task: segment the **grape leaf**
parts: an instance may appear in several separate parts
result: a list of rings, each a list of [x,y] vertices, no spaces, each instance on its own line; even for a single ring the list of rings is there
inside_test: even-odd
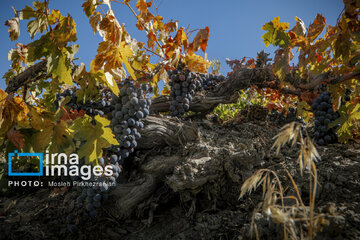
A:
[[[41,119],[38,124],[42,124],[36,128],[40,128],[39,131],[32,135],[31,139],[31,143],[33,148],[35,152],[42,152],[46,149],[48,149],[53,153],[63,152],[67,150],[69,153],[73,149],[73,145],[71,132],[66,121],[61,120],[57,122],[54,122],[53,115],[50,117],[45,114],[41,114],[41,116],[39,115],[37,120]]]
[[[49,40],[49,35],[47,34],[42,36],[41,35],[40,39],[34,41],[29,44],[28,45],[28,60],[29,62],[33,62],[40,59],[42,57],[48,56],[53,48],[50,41]]]
[[[5,25],[9,27],[8,32],[9,32],[9,36],[12,41],[17,40],[20,34],[19,22],[19,18],[15,17],[15,18],[10,19],[5,22]]]
[[[29,127],[29,123],[27,115],[29,110],[26,104],[21,97],[9,95],[1,89],[0,90],[0,136],[6,134],[9,129],[13,126],[16,125],[24,128]]]
[[[190,71],[199,72],[205,73],[210,66],[211,66],[211,62],[198,55],[194,54],[192,55],[187,55],[184,60],[188,67]]]
[[[7,136],[10,141],[19,149],[23,149],[25,145],[25,141],[21,132],[17,130],[16,131],[14,127],[7,132]]]
[[[93,30],[94,34],[96,34],[96,33],[99,29],[99,22],[103,21],[102,20],[102,15],[98,12],[94,12],[96,13],[92,15],[89,19],[90,24]]]
[[[301,19],[296,16],[295,17],[296,22],[297,20],[296,24],[290,31],[294,32],[296,35],[301,36],[305,36],[307,31],[306,28],[305,23],[301,20],[303,19]]]
[[[49,147],[50,152],[56,153],[59,152],[63,152],[67,150],[68,150],[67,153],[72,152],[73,146],[74,146],[71,133],[72,133],[71,129],[68,128],[68,124],[64,121],[60,120],[59,122],[54,125],[51,143]]]
[[[275,46],[285,47],[289,45],[290,39],[290,38],[287,32],[285,32],[289,27],[290,24],[286,22],[280,23],[279,21],[279,17],[275,17],[273,20],[265,24],[261,29],[267,31],[262,37],[265,45],[267,48],[271,43]]]
[[[87,17],[89,17],[93,14],[96,9],[96,5],[93,0],[87,0],[82,4],[83,10],[85,13]]]
[[[25,19],[36,18],[28,22],[27,29],[31,37],[32,40],[37,32],[44,32],[47,28],[47,23],[48,23],[46,14],[44,14],[47,10],[47,3],[45,2],[34,1],[33,4],[34,8],[31,7],[27,5],[26,4],[25,8],[20,11],[20,19]]]
[[[272,70],[275,75],[282,81],[285,79],[286,74],[290,73],[290,62],[292,55],[290,48],[281,48],[275,51],[274,63],[272,67]]]
[[[36,34],[40,32],[42,33],[43,32],[46,30],[47,25],[46,18],[45,20],[43,16],[42,18],[41,16],[33,20],[29,21],[28,25],[27,26],[27,30],[29,33],[31,37],[32,40]]]
[[[174,42],[179,46],[183,45],[185,50],[186,48],[187,50],[188,44],[188,39],[186,34],[183,28],[180,28],[176,34],[174,38]]]
[[[156,40],[157,40],[156,36],[153,31],[149,31],[148,35],[147,33],[147,37],[148,39],[147,44],[149,48],[154,48]]]
[[[54,78],[58,77],[59,82],[68,85],[72,85],[71,68],[69,61],[67,61],[66,51],[67,53],[67,51],[64,47],[62,51],[57,51],[51,54],[48,58],[47,65],[48,69],[48,73],[51,73],[53,77]]]
[[[76,24],[72,17],[70,16],[66,17],[60,16],[62,15],[57,12],[53,11],[53,14],[49,16],[55,15],[54,16],[54,18],[58,18],[57,21],[58,23],[53,30],[49,32],[50,34],[50,40],[56,42],[58,48],[63,48],[61,47],[66,46],[67,42],[76,41],[77,39],[76,32],[77,34],[76,28]]]
[[[137,79],[129,62],[129,58],[133,57],[132,51],[129,44],[128,46],[124,41],[118,47],[114,46],[110,41],[100,42],[98,49],[98,53],[95,57],[94,61],[93,66],[94,71],[98,71],[104,66],[105,72],[110,72],[114,69],[122,69],[124,64],[128,72],[133,79]]]
[[[136,6],[138,10],[144,13],[147,13],[148,12],[148,8],[151,7],[152,3],[150,2],[146,3],[146,1],[144,0],[138,0]]]
[[[200,48],[204,53],[206,49],[209,37],[209,27],[205,27],[204,29],[200,29],[194,38],[192,43],[190,43],[188,52],[190,55],[197,51]]]
[[[33,129],[39,130],[43,129],[44,125],[43,124],[43,120],[41,116],[36,109],[38,107],[30,107],[29,110],[29,116],[31,125]]]
[[[20,15],[20,19],[22,20],[26,20],[37,16],[36,13],[36,11],[31,7],[27,5],[25,5],[24,9],[21,10]]]
[[[66,121],[73,121],[77,119],[77,118],[81,118],[86,114],[85,110],[79,110],[81,111],[71,109],[70,112],[69,114],[69,112],[61,117],[60,119]]]
[[[32,142],[33,148],[35,152],[40,152],[44,151],[46,147],[50,144],[54,131],[53,132],[54,127],[53,123],[51,121],[47,119],[48,120],[43,121],[42,129],[38,132],[33,135],[31,140]]]
[[[326,18],[321,15],[322,14],[317,14],[317,15],[314,21],[309,27],[307,36],[311,42],[312,41],[313,41],[320,35],[324,28],[326,24]]]
[[[337,58],[341,57],[343,61],[344,60],[346,61],[348,58],[350,54],[350,49],[352,44],[350,39],[350,35],[348,34],[339,34],[339,35],[335,42],[334,47],[335,58]]]
[[[94,63],[94,59],[91,63],[90,77],[101,84],[103,84],[111,89],[112,92],[116,95],[120,94],[119,93],[119,89],[115,80],[112,75],[108,72],[104,72],[104,70],[102,69],[95,72],[93,69],[94,69],[93,65]]]
[[[115,138],[111,130],[108,126],[110,125],[110,121],[106,119],[99,116],[95,116],[95,125],[91,124],[92,120],[89,116],[85,115],[83,118],[79,118],[75,120],[71,128],[74,132],[74,139],[82,141],[86,141],[80,148],[78,151],[79,158],[85,157],[85,161],[88,163],[97,163],[97,157],[102,156],[102,149],[110,146],[119,144]]]
[[[338,140],[343,143],[345,143],[350,139],[352,138],[352,131],[354,127],[354,122],[359,121],[360,119],[360,103],[359,103],[355,105],[351,104],[349,102],[339,108],[340,117],[336,120],[334,122],[330,123],[328,127],[330,128],[335,127],[339,124],[340,124],[340,128],[339,126],[337,130],[338,136]]]
[[[120,46],[118,45],[122,42],[121,39],[123,32],[123,27],[122,29],[119,23],[113,15],[109,14],[102,18],[99,24],[99,32],[100,36],[102,36],[105,42],[110,42],[112,43],[108,45],[112,45],[115,47]]]

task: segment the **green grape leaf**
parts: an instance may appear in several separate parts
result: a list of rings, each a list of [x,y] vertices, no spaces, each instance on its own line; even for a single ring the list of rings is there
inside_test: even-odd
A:
[[[37,16],[36,11],[31,7],[27,5],[25,5],[25,8],[21,10],[20,15],[20,19],[22,20],[26,20]]]
[[[281,23],[279,21],[279,17],[275,17],[271,22],[265,23],[261,29],[267,31],[262,37],[265,45],[267,48],[271,43],[275,46],[286,47],[288,46],[290,42],[290,38],[287,32],[285,32],[289,27],[290,24],[285,22]]]
[[[337,38],[335,42],[334,47],[335,58],[337,58],[341,57],[343,61],[344,60],[346,61],[348,58],[350,54],[350,48],[352,44],[350,39],[350,35],[348,34],[340,34],[338,38]]]
[[[118,95],[120,91],[119,90],[118,86],[111,74],[107,72],[104,74],[103,70],[99,70],[96,75],[96,79],[101,83],[105,85],[110,88],[112,92],[116,95]]]
[[[60,121],[57,123],[55,123],[51,120],[45,117],[42,122],[42,129],[36,133],[32,135],[31,141],[34,151],[38,152],[42,152],[49,147],[50,152],[53,153],[63,152],[67,147],[73,147],[72,137],[71,135],[71,131],[68,127],[67,123],[64,121]]]
[[[90,163],[97,164],[97,157],[102,157],[103,148],[106,148],[112,145],[118,145],[119,143],[115,138],[111,130],[108,126],[110,125],[110,121],[104,118],[99,116],[95,116],[95,125],[92,124],[92,119],[87,114],[83,118],[79,118],[75,120],[71,128],[74,132],[74,137],[76,140],[85,141],[83,145],[82,144],[77,152],[80,158],[85,157],[86,163]]]
[[[40,17],[30,21],[27,26],[27,30],[29,33],[31,37],[32,40],[36,34],[40,32],[41,33],[45,31],[47,27],[47,23],[46,18],[45,18],[41,16]]]
[[[49,55],[47,63],[48,71],[48,73],[51,73],[53,77],[54,78],[58,77],[60,83],[63,83],[67,85],[71,85],[73,84],[71,74],[71,67],[67,57],[67,51],[65,48],[60,52],[61,51],[56,51],[50,55]]]
[[[42,57],[44,57],[48,56],[52,49],[51,43],[49,40],[49,35],[47,34],[42,36],[41,37],[41,38],[32,42],[29,44],[28,45],[29,49],[28,50],[28,61],[30,62],[34,62]]]
[[[96,9],[96,4],[93,4],[94,1],[92,0],[87,0],[82,4],[83,10],[85,13],[87,17],[89,17],[93,14]]]
[[[359,109],[360,107],[360,103],[359,103],[355,105],[351,104],[349,102],[339,108],[340,117],[336,120],[328,125],[329,128],[335,127],[338,125],[340,125],[337,130],[338,138],[339,142],[344,143],[345,143],[350,139],[352,139],[352,131],[354,127],[354,122],[360,120],[360,113]]]

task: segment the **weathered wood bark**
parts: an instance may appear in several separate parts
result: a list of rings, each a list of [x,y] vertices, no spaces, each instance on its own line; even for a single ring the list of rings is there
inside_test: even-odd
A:
[[[44,77],[46,74],[47,66],[46,68],[47,61],[42,61],[40,62],[35,64],[27,69],[23,72],[16,76],[12,79],[10,80],[8,85],[5,91],[9,93],[11,93],[17,91],[20,87],[25,85],[30,82],[38,80]]]
[[[226,144],[227,140],[224,135],[214,136],[204,136],[205,129],[198,129],[204,127],[202,122],[198,123],[186,122],[171,118],[152,115],[145,119],[145,127],[141,132],[142,138],[139,140],[140,152],[153,151],[149,149],[160,149],[156,154],[139,156],[137,161],[138,165],[135,170],[137,178],[133,182],[120,184],[117,187],[112,193],[116,202],[115,209],[113,205],[111,211],[116,217],[125,218],[132,214],[135,209],[141,204],[149,199],[159,187],[165,184],[171,191],[185,194],[195,195],[199,192],[204,190],[205,186],[214,184],[222,179],[226,173],[235,182],[240,184],[242,179],[238,174],[249,177],[248,170],[252,168],[264,155],[264,150],[260,150],[261,153],[256,149],[259,142],[249,142],[247,138],[244,138],[237,133],[225,133],[232,135],[236,140],[230,144]],[[243,129],[253,136],[261,133],[249,126]],[[240,151],[238,147],[234,148],[233,144],[240,146]],[[218,145],[227,146],[219,148]],[[234,170],[239,167],[243,169]]]
[[[129,216],[132,212],[138,205],[149,197],[156,189],[157,185],[157,181],[155,177],[149,174],[145,174],[143,178],[131,183],[125,184],[119,184],[116,189],[112,194],[116,200],[115,206],[116,211],[114,213],[117,218],[125,218]]]
[[[144,149],[152,148],[158,146],[163,146],[167,145],[172,146],[184,145],[188,142],[195,141],[198,139],[198,132],[195,126],[188,123],[183,122],[178,119],[167,117],[163,117],[159,115],[148,116],[144,121],[144,125],[146,126],[141,132],[142,137],[139,140],[139,146]]]
[[[116,199],[116,205],[115,214],[117,217],[124,218],[130,215],[135,208],[152,194],[156,190],[157,184],[165,175],[170,173],[175,166],[177,164],[181,161],[181,157],[177,156],[167,156],[159,155],[155,157],[149,157],[145,163],[140,166],[140,170],[142,171],[143,177],[131,183],[119,184],[113,193]],[[190,142],[195,142],[199,140],[198,131],[194,125],[184,123],[179,120],[160,116],[149,116],[144,121],[145,128],[141,132],[142,137],[139,141],[139,145],[143,149],[150,149],[156,147],[160,147],[171,146],[176,147],[183,146]]]

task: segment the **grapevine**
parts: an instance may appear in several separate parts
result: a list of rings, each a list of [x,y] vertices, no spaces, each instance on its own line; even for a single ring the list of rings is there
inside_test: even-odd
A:
[[[14,9],[14,17],[6,21],[11,41],[18,41],[20,34],[20,25],[27,19],[27,31],[31,39],[28,43],[18,43],[9,51],[10,69],[5,74],[6,89],[0,89],[0,147],[5,157],[4,166],[0,171],[0,187],[10,182],[11,153],[65,155],[76,154],[80,160],[77,166],[106,169],[99,176],[93,175],[83,182],[96,185],[65,188],[71,195],[75,204],[66,218],[67,229],[73,234],[88,220],[103,214],[102,208],[113,208],[116,213],[124,211],[123,218],[143,214],[144,209],[150,208],[148,224],[153,221],[154,213],[164,194],[171,198],[179,197],[185,209],[189,198],[192,202],[186,217],[196,212],[196,198],[205,195],[211,200],[218,198],[210,191],[203,195],[203,184],[221,183],[230,179],[238,184],[244,175],[232,161],[253,152],[261,152],[260,148],[236,142],[244,136],[239,135],[233,143],[226,139],[227,147],[211,146],[222,142],[222,134],[212,135],[206,131],[235,126],[245,133],[252,136],[257,128],[252,125],[259,124],[270,131],[283,127],[286,133],[276,135],[281,143],[287,135],[294,145],[298,136],[304,154],[298,159],[302,168],[306,157],[311,156],[310,164],[326,149],[342,144],[355,144],[359,142],[360,130],[360,47],[360,6],[358,1],[344,1],[344,8],[334,26],[329,25],[323,15],[317,14],[309,27],[297,16],[294,27],[276,17],[262,26],[265,48],[271,45],[277,49],[272,59],[264,50],[253,56],[225,60],[232,70],[224,76],[220,74],[220,60],[208,60],[207,48],[211,30],[205,26],[193,30],[177,21],[163,19],[154,1],[111,1],[85,0],[81,6],[93,31],[100,39],[95,56],[87,65],[78,62],[77,26],[73,17],[50,7],[49,0]],[[133,18],[133,23],[147,40],[143,43],[134,38],[116,13],[117,7],[125,9]],[[220,163],[213,178],[208,177],[209,164],[223,158],[224,154],[234,154]],[[78,181],[87,175],[79,172],[76,176],[60,176],[63,181]],[[130,188],[122,182],[123,178],[130,182],[136,179],[136,187],[122,196],[122,190]],[[262,166],[263,159],[277,160],[267,148],[261,155],[261,164],[249,167]],[[261,131],[257,131],[259,144],[268,144]],[[32,166],[37,170],[53,165],[41,162]],[[116,205],[109,202],[115,191],[118,197]],[[309,195],[313,205],[317,188]],[[166,156],[155,160],[154,155],[165,152]],[[305,224],[313,227],[314,218]],[[50,179],[59,179],[57,174],[50,175]],[[270,177],[260,182],[270,184]],[[194,181],[200,174],[202,181]],[[241,125],[254,121],[245,128]],[[316,184],[316,173],[311,181]],[[227,172],[217,176],[224,168]],[[25,161],[19,165],[33,164]],[[267,195],[277,197],[276,192]],[[121,208],[121,204],[132,205]],[[296,205],[304,205],[299,200]],[[210,143],[212,137],[217,139]]]

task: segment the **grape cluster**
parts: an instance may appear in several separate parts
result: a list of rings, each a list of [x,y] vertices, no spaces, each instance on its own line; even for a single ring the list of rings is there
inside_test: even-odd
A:
[[[170,79],[170,85],[171,89],[170,96],[171,100],[170,107],[171,115],[173,116],[182,117],[189,109],[190,102],[192,101],[192,96],[195,92],[196,84],[198,85],[201,83],[198,81],[196,81],[196,75],[189,70],[185,69],[177,68],[179,69],[169,70],[168,75]]]
[[[85,102],[85,103],[76,96],[77,89],[67,89],[61,93],[56,94],[56,100],[54,101],[55,107],[57,110],[59,106],[59,101],[64,98],[68,97],[71,99],[66,103],[66,107],[67,106],[74,110],[81,111],[79,110],[83,110],[85,111],[87,115],[92,116],[98,115],[102,116],[107,114],[112,111],[112,108],[111,103],[109,99],[111,96],[110,92],[106,94],[98,101],[89,100]]]
[[[146,96],[153,91],[147,84],[142,84],[140,89],[135,86],[130,80],[125,80],[120,86],[120,93],[118,97],[112,94],[111,105],[115,106],[110,117],[111,121],[110,126],[114,133],[119,145],[108,147],[104,152],[103,157],[98,158],[98,164],[104,167],[110,165],[113,171],[113,175],[109,177],[105,176],[94,177],[89,180],[100,184],[90,187],[78,187],[79,196],[76,200],[77,204],[83,209],[82,214],[81,221],[85,222],[89,218],[97,216],[97,210],[101,205],[102,201],[107,200],[110,189],[116,187],[116,181],[121,171],[121,166],[126,158],[133,152],[137,145],[137,141],[141,136],[138,130],[144,127],[142,120],[149,115],[149,110],[151,103],[151,99]],[[67,219],[69,231],[76,232],[77,228],[75,224],[75,214],[70,214]]]
[[[116,179],[118,178],[121,171],[121,165],[117,162],[113,161],[117,156],[110,155],[112,156],[104,158],[102,157],[98,158],[98,164],[104,168],[109,165],[113,172],[113,176],[93,176],[87,181],[94,183],[92,186],[86,187],[81,186],[77,186],[78,196],[76,199],[76,203],[78,208],[79,213],[75,211],[67,216],[67,227],[70,232],[76,232],[77,228],[75,220],[77,215],[79,215],[80,223],[85,223],[89,218],[93,218],[97,216],[98,210],[101,206],[103,202],[107,200],[110,189],[115,188],[117,184]],[[81,175],[78,177],[71,177],[71,181],[80,180]],[[84,164],[84,159],[82,159],[82,164]]]
[[[333,143],[337,141],[337,136],[333,128],[329,129],[328,124],[332,122],[338,118],[339,114],[333,110],[331,97],[330,92],[326,91],[319,95],[319,97],[314,100],[311,106],[313,112],[315,116],[315,129],[314,136],[316,141],[319,145],[324,146],[330,143]]]
[[[350,89],[346,88],[345,92],[344,99],[346,102],[350,101],[350,97],[351,91]]]
[[[112,112],[111,127],[116,138],[120,144],[119,146],[113,146],[111,150],[116,153],[117,158],[116,161],[127,158],[129,154],[133,152],[137,145],[137,140],[140,139],[141,135],[138,130],[144,127],[142,119],[148,116],[151,103],[151,99],[146,97],[146,95],[151,89],[145,84],[141,85],[141,88],[137,88],[130,80],[125,80],[122,86],[120,86],[120,92],[119,96],[112,96],[112,103],[115,107]]]
[[[219,84],[225,80],[225,77],[221,75],[220,76],[211,74],[199,74],[199,76],[198,78],[201,84],[201,89],[204,89],[205,91],[210,90],[215,90],[218,88]]]

